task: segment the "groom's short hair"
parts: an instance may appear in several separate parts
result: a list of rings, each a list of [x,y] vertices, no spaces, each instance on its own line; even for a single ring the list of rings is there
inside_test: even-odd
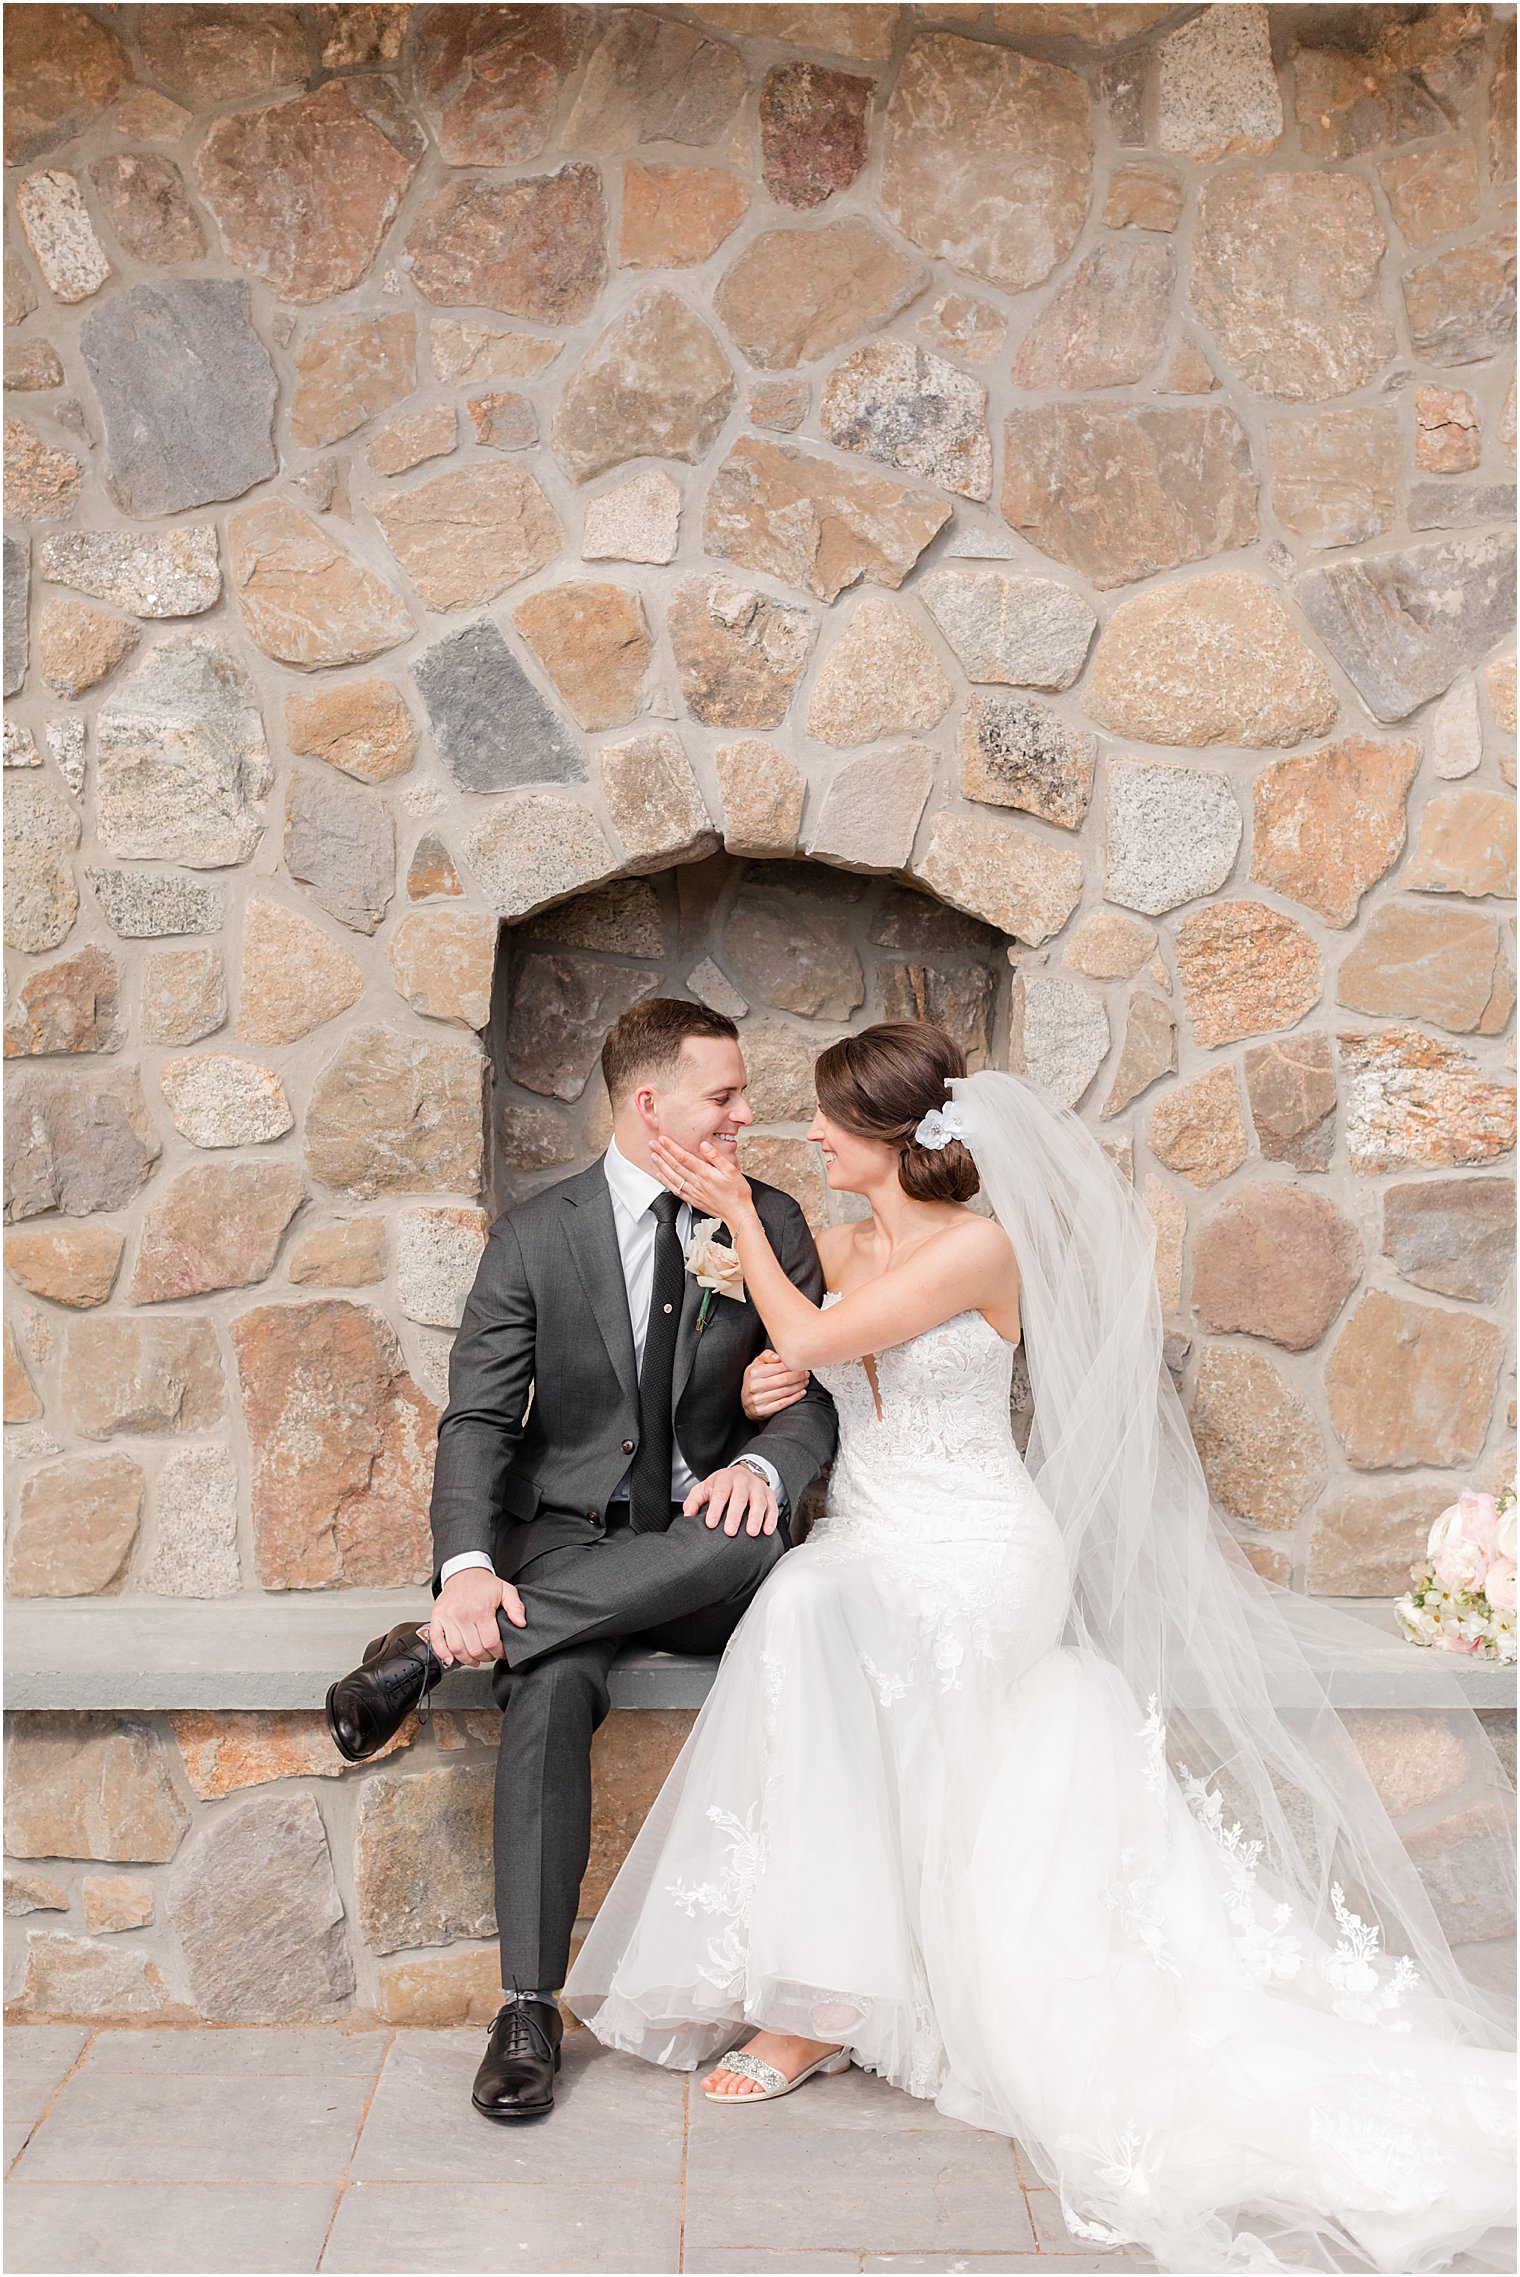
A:
[[[606,1035],[601,1053],[601,1064],[609,1100],[614,1109],[639,1080],[668,1080],[676,1074],[685,1042],[689,1037],[738,1038],[738,1031],[733,1019],[699,1002],[651,997],[636,1004],[621,1014]]]

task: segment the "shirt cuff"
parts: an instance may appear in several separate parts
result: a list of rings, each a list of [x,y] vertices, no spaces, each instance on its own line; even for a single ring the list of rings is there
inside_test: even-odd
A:
[[[448,1581],[452,1573],[471,1567],[481,1567],[494,1572],[494,1567],[491,1557],[486,1553],[478,1550],[458,1554],[445,1561],[440,1570],[440,1586]]]
[[[765,1457],[752,1451],[747,1452],[736,1460],[748,1467],[755,1468],[765,1477],[776,1497],[779,1509],[785,1510],[788,1505],[788,1498],[779,1474],[774,1465]]]

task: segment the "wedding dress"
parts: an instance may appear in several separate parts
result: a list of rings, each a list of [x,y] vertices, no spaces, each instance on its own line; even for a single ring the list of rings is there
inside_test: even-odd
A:
[[[1017,1446],[1009,1410],[1014,1351],[979,1312],[965,1312],[878,1354],[816,1369],[837,1404],[840,1436],[822,1519],[776,1566],[731,1638],[710,1693],[570,1972],[565,1999],[605,2043],[680,2069],[706,2066],[754,2025],[847,2045],[860,2065],[966,2123],[1016,2136],[1079,2240],[1146,2247],[1163,2270],[1439,2269],[1464,2252],[1469,2268],[1515,2269],[1515,2069],[1502,2014],[1456,1973],[1443,1937],[1369,1839],[1352,1851],[1361,1882],[1331,1881],[1325,1921],[1280,1825],[1205,1744],[1210,1722],[1178,1669],[1176,1736],[1157,1692],[1142,1700],[1093,1620],[1089,1537],[1076,1548]],[[1367,1834],[1378,1805],[1359,1765],[1319,1832]],[[1353,1901],[1372,1888],[1406,1926],[1406,1946],[1392,1951]],[[1114,1584],[1143,1592],[1152,1577],[1133,1562]],[[1266,1589],[1231,1570],[1232,1588]]]

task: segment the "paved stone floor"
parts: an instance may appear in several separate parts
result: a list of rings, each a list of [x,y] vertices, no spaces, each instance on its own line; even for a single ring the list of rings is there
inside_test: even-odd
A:
[[[1051,2193],[1033,2186],[1006,2138],[971,2130],[860,2072],[812,2083],[768,2109],[714,2110],[688,2078],[604,2050],[584,2031],[568,2040],[556,2112],[529,2127],[498,2128],[471,2111],[468,2090],[484,2044],[484,2030],[156,2029],[14,2026],[5,2031],[6,2270],[14,2272],[665,2272],[1066,2271],[1154,2267],[1142,2253],[1097,2253],[1067,2236]]]

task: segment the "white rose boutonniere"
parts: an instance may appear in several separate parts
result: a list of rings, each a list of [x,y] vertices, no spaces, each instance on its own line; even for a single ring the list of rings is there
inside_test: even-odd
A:
[[[713,1239],[721,1221],[709,1216],[695,1222],[684,1251],[686,1270],[693,1275],[703,1292],[694,1329],[699,1332],[705,1327],[714,1293],[742,1303],[746,1300],[742,1271],[735,1250]]]

